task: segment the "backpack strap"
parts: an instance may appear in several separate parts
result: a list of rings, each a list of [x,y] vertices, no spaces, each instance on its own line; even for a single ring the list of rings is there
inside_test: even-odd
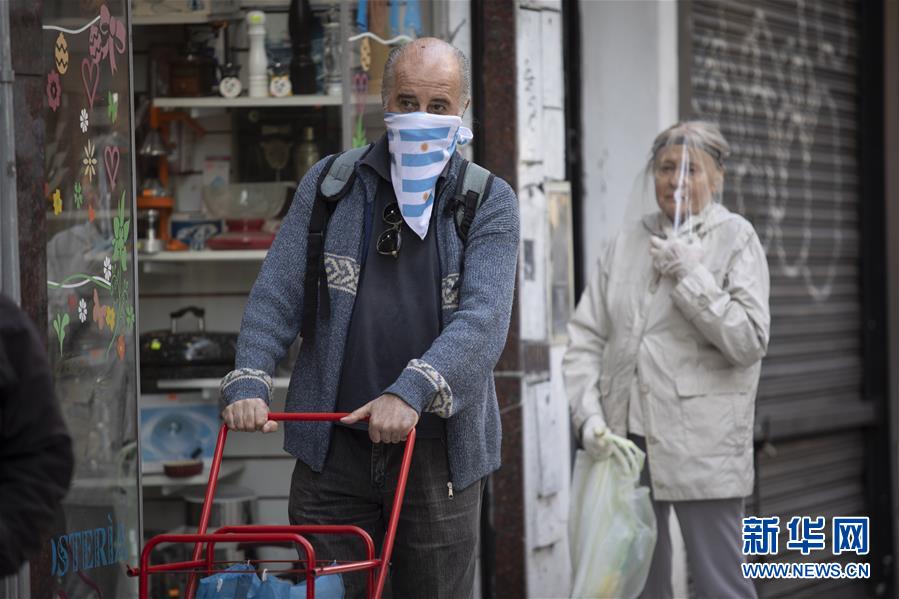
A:
[[[457,234],[463,242],[467,242],[469,231],[477,211],[484,199],[489,195],[495,176],[488,170],[476,164],[466,160],[462,164],[457,186],[457,192],[452,203]]]
[[[355,180],[355,165],[373,147],[370,145],[349,150],[331,157],[322,172],[317,183],[307,235],[306,266],[304,281],[304,303],[300,334],[303,339],[311,339],[314,335],[319,305],[323,316],[330,317],[330,305],[324,256],[325,234],[328,222],[338,202],[350,191]]]

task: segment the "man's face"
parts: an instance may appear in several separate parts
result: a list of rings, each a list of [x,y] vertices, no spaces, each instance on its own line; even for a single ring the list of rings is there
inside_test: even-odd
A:
[[[416,47],[410,49],[399,59],[394,68],[394,83],[387,104],[387,112],[398,113],[426,112],[430,114],[460,116],[467,107],[459,104],[462,82],[458,61],[453,54],[440,47]]]
[[[697,215],[707,205],[711,198],[717,173],[713,172],[712,160],[701,150],[691,148],[686,151],[684,145],[670,145],[662,149],[657,157],[654,170],[656,198],[660,209],[673,221],[678,211],[676,193],[679,182],[682,186],[680,195],[681,201],[680,216],[684,217],[690,212]]]

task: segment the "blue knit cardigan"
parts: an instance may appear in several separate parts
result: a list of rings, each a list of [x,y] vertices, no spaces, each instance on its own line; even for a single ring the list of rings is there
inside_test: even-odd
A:
[[[419,412],[432,412],[446,419],[447,447],[451,481],[460,490],[500,467],[501,428],[493,372],[506,340],[513,298],[520,230],[517,198],[509,185],[498,177],[477,212],[465,244],[458,236],[451,211],[445,210],[454,193],[462,159],[457,152],[451,159],[447,177],[434,206],[437,213],[431,232],[437,236],[442,286],[443,330],[424,355],[411,361],[385,393],[394,393]],[[223,401],[228,404],[241,399],[259,397],[271,402],[271,374],[298,334],[301,323],[308,226],[317,183],[326,160],[315,165],[301,181],[291,207],[264,262],[250,294],[241,325],[235,368],[221,383]],[[293,412],[329,412],[335,409],[344,351],[363,259],[366,214],[370,215],[379,177],[370,167],[356,164],[356,179],[349,193],[339,202],[329,222],[325,244],[325,263],[331,306],[329,319],[319,314],[315,338],[301,345],[288,388],[286,410]],[[323,470],[333,423],[285,422],[285,450],[316,471]],[[372,225],[377,235],[379,218]]]

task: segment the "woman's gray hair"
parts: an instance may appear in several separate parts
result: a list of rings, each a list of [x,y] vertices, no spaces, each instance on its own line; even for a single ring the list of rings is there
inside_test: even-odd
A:
[[[666,147],[672,145],[685,145],[703,150],[708,156],[712,158],[718,170],[723,175],[725,161],[730,154],[730,146],[715,123],[701,120],[691,120],[677,123],[659,134],[654,140],[649,160],[647,166],[647,171],[651,172],[655,167],[660,152]]]
[[[412,43],[408,43],[403,45],[392,48],[385,62],[381,95],[384,109],[386,111],[390,95],[392,91],[395,79],[395,65]],[[451,47],[458,62],[461,79],[461,89],[459,101],[460,109],[464,110],[471,96],[472,83],[471,66],[468,58],[460,49],[448,43],[446,44]]]

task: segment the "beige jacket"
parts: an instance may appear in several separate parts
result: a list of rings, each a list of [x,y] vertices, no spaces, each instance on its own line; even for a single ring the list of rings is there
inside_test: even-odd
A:
[[[766,354],[769,336],[769,275],[764,251],[749,221],[714,203],[689,223],[700,239],[705,254],[701,264],[675,286],[671,277],[660,277],[654,269],[649,251],[651,235],[665,235],[667,218],[660,213],[645,217],[642,222],[620,233],[604,251],[568,327],[570,342],[563,361],[563,373],[574,426],[579,431],[589,416],[600,414],[615,435],[627,436],[628,404],[632,385],[639,390],[654,497],[658,500],[698,500],[749,496],[753,487],[753,429],[755,400],[762,357]]]

